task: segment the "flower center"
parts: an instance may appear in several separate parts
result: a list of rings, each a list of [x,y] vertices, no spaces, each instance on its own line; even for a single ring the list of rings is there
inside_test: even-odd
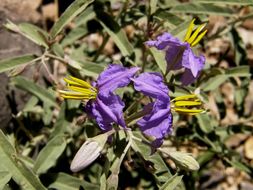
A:
[[[68,78],[64,78],[64,80],[67,84],[66,86],[66,90],[59,90],[61,97],[65,98],[66,99],[74,99],[85,100],[96,99],[97,93],[97,89],[92,86],[88,83],[80,79],[70,76]]]
[[[197,115],[195,114],[201,113],[205,111],[205,109],[203,109],[203,104],[201,100],[194,94],[190,94],[192,95],[187,95],[181,96],[174,98],[171,102],[171,109],[177,112],[184,114],[193,115]]]
[[[202,31],[204,30],[202,29],[204,29],[206,25],[205,23],[200,25],[193,33],[193,30],[195,25],[194,23],[196,19],[193,19],[190,24],[187,31],[185,36],[184,41],[189,43],[191,47],[193,47],[199,43],[199,42],[204,36],[207,32],[207,30]]]

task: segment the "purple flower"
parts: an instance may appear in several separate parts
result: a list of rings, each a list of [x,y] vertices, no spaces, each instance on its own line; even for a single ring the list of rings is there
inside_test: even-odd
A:
[[[107,131],[111,129],[114,122],[126,129],[126,125],[123,116],[123,109],[125,105],[119,96],[114,94],[114,92],[117,88],[121,88],[126,86],[130,83],[131,79],[134,75],[140,68],[134,67],[129,69],[117,64],[111,64],[107,69],[100,74],[97,80],[92,87],[88,82],[72,77],[64,79],[68,83],[67,87],[69,91],[60,91],[62,98],[68,98],[85,100],[89,100],[86,105],[86,110],[89,115],[96,120],[99,126],[102,130]]]
[[[170,105],[170,98],[168,94],[169,92],[168,88],[163,82],[162,76],[159,73],[154,72],[150,73],[144,73],[140,75],[136,78],[133,78],[134,86],[135,90],[142,92],[143,94],[151,97],[155,99],[155,101],[149,104],[144,107],[145,112],[149,113],[137,122],[144,134],[157,138],[153,143],[154,147],[159,147],[162,143],[165,136],[171,133],[172,129],[172,117]]]
[[[197,28],[195,32],[191,35],[192,31],[194,27],[194,19],[189,26],[185,39],[185,42],[180,41],[178,38],[174,37],[169,33],[166,32],[159,36],[158,36],[156,40],[147,41],[146,44],[151,47],[155,47],[159,50],[165,50],[165,57],[167,64],[166,74],[171,70],[175,70],[179,69],[184,68],[185,70],[181,77],[181,82],[185,85],[191,84],[199,75],[204,66],[205,58],[203,55],[197,56],[192,51],[191,47],[195,46],[203,37],[206,33],[206,30],[200,34],[199,34],[205,25],[202,25]]]

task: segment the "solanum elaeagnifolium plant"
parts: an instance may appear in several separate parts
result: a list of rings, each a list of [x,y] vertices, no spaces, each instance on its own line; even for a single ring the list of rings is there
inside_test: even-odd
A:
[[[28,54],[0,61],[0,72],[10,71],[11,85],[26,91],[30,98],[23,108],[14,113],[13,124],[4,133],[0,132],[0,171],[3,177],[0,181],[0,189],[16,189],[18,185],[21,189],[32,190],[57,189],[61,190],[98,189],[160,189],[164,190],[205,188],[200,184],[204,173],[210,170],[216,162],[233,167],[251,175],[252,170],[240,156],[226,147],[225,141],[233,134],[240,133],[249,134],[248,126],[239,126],[234,130],[233,126],[229,128],[219,127],[220,121],[212,116],[205,106],[213,92],[219,94],[214,98],[221,106],[219,112],[225,114],[222,97],[218,92],[220,85],[229,81],[237,86],[235,95],[238,109],[243,112],[242,104],[247,92],[246,87],[249,83],[249,67],[245,65],[244,48],[236,28],[244,19],[251,18],[251,14],[242,17],[236,16],[237,9],[251,5],[245,1],[243,5],[238,5],[237,1],[226,1],[228,6],[221,6],[218,1],[200,1],[185,3],[178,1],[138,1],[74,0],[48,31],[29,23],[16,23],[7,20],[4,27],[29,39],[41,48],[41,54]],[[222,36],[233,38],[236,55],[235,67],[224,69],[209,63],[206,51],[206,42]],[[218,14],[227,18],[229,26],[219,30],[214,34],[209,34],[209,15]],[[33,72],[46,81],[45,86],[20,75],[25,67],[28,71],[34,64],[46,72]],[[219,59],[218,64],[226,57],[225,53]]]
[[[90,84],[80,79],[70,76],[65,78],[66,86],[66,90],[59,90],[62,97],[66,99],[75,99],[86,101],[85,106],[85,110],[90,119],[94,119],[101,130],[101,132],[107,134],[100,136],[108,138],[119,131],[123,130],[126,134],[128,140],[128,144],[121,155],[122,159],[131,146],[132,139],[139,140],[139,143],[144,143],[141,139],[137,138],[133,135],[132,130],[138,130],[142,131],[144,135],[154,140],[146,142],[154,152],[158,150],[162,152],[161,146],[166,136],[171,135],[173,128],[173,111],[183,114],[194,115],[203,112],[202,103],[196,94],[192,94],[175,97],[172,101],[169,93],[169,89],[166,83],[166,75],[172,70],[176,70],[183,69],[181,80],[183,86],[192,83],[197,78],[204,66],[205,59],[202,55],[196,56],[190,47],[197,44],[206,32],[206,30],[199,34],[204,27],[204,24],[199,27],[192,33],[194,26],[194,19],[189,26],[184,42],[182,42],[168,33],[164,33],[155,40],[145,42],[149,46],[154,46],[158,49],[167,53],[165,57],[167,64],[167,70],[164,76],[158,72],[140,72],[140,68],[136,67],[127,68],[119,64],[110,64],[103,72],[99,74],[97,81]],[[115,94],[116,89],[128,86],[133,82],[134,90],[141,93],[146,96],[151,98],[149,103],[142,106],[144,107],[131,115],[136,121],[137,128],[132,129],[126,125],[123,109],[125,108],[125,104],[122,100],[119,95]],[[96,137],[84,143],[72,162],[72,171],[78,171],[86,167],[99,156],[99,152],[101,152],[106,142],[99,143],[100,139]],[[189,155],[178,153],[173,153],[173,155],[179,154],[181,156],[172,156],[172,153],[167,153],[178,166],[184,166],[183,168],[187,170],[197,170],[199,167],[197,162]],[[120,173],[118,168],[116,174]]]

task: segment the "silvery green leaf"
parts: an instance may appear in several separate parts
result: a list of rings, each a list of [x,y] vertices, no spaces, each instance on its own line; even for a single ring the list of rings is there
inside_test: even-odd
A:
[[[199,165],[197,161],[188,153],[178,152],[171,152],[167,153],[169,156],[175,163],[179,168],[189,171],[194,171],[199,169]]]

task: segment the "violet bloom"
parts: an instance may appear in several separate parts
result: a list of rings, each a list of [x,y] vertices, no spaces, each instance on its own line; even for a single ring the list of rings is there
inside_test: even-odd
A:
[[[201,33],[200,32],[205,28],[205,24],[200,25],[192,34],[194,27],[194,23],[195,19],[194,18],[189,26],[185,37],[184,42],[180,41],[178,38],[174,37],[169,33],[166,32],[159,36],[158,36],[156,40],[147,41],[146,44],[151,47],[155,47],[159,50],[165,50],[166,54],[165,57],[167,64],[166,74],[171,70],[175,70],[179,69],[184,68],[185,70],[181,77],[181,82],[185,85],[191,84],[199,75],[204,66],[205,58],[203,55],[197,56],[193,53],[192,47],[196,45],[203,37],[206,34],[207,30]]]
[[[135,90],[139,91],[146,95],[155,99],[155,101],[149,104],[144,107],[144,111],[149,113],[137,122],[137,123],[144,134],[151,136],[155,138],[153,145],[158,148],[162,143],[165,136],[171,133],[172,129],[172,117],[170,105],[170,98],[168,94],[169,92],[168,87],[163,83],[163,79],[160,74],[155,72],[147,73],[140,74],[137,78],[133,78],[134,86]]]
[[[88,82],[78,79],[74,77],[64,78],[67,83],[67,90],[59,91],[62,97],[65,98],[75,99],[88,100],[86,107],[86,110],[89,115],[96,120],[100,128],[105,131],[112,129],[112,124],[115,123],[126,129],[126,125],[123,116],[124,103],[119,96],[113,93],[117,88],[121,88],[126,86],[130,83],[130,79],[140,68],[134,67],[129,69],[117,64],[111,64],[107,69],[100,74],[97,80],[92,87]]]

